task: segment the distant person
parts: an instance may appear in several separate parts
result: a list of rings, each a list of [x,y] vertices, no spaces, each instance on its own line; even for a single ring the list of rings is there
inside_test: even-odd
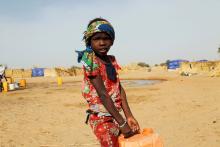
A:
[[[4,65],[0,65],[0,93],[3,89],[2,79],[5,78],[6,80],[7,82],[7,80],[5,76],[5,66]]]
[[[115,57],[107,54],[113,44],[115,38],[115,34],[114,30],[112,26],[107,20],[100,18],[95,18],[88,23],[87,30],[84,34],[84,40],[87,48],[83,51],[78,51],[78,62],[81,62],[83,65],[84,76],[82,88],[82,94],[88,103],[89,107],[87,111],[87,119],[86,124],[88,121],[93,131],[100,143],[102,147],[119,147],[118,136],[122,133],[125,137],[129,137],[139,132],[140,128],[138,123],[131,112],[127,101],[125,92],[119,80],[118,71],[120,68],[116,61]],[[123,110],[126,118],[124,119],[119,112]]]

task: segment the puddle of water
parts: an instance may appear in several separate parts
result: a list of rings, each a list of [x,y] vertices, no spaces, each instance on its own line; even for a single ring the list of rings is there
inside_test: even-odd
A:
[[[160,80],[121,80],[121,83],[124,84],[128,85],[129,86],[139,86],[150,85],[155,84],[161,82]]]

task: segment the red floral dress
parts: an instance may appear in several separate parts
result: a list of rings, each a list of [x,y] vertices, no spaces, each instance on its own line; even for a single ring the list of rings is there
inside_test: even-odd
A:
[[[110,97],[113,101],[117,109],[120,111],[121,107],[120,90],[120,82],[119,77],[117,71],[118,70],[120,69],[120,66],[118,65],[114,56],[109,56],[109,58],[116,70],[117,75],[115,76],[117,77],[116,81],[109,80],[107,76],[105,64],[98,59],[97,57],[93,58],[93,66],[95,66],[95,68],[91,71],[92,70],[84,66],[83,65],[84,77],[82,85],[82,94],[84,98],[85,98],[89,105],[89,109],[95,112],[101,113],[99,115],[99,116],[103,115],[107,116],[111,116],[110,115],[107,110],[106,110],[102,104],[100,99],[96,91],[96,90],[92,84],[89,79],[89,76],[92,76],[101,75],[103,81],[105,86],[106,90]]]
[[[92,84],[89,79],[89,76],[92,76],[101,75],[103,81],[107,92],[114,103],[114,104],[118,111],[121,111],[121,107],[120,88],[120,82],[117,70],[119,70],[120,66],[118,65],[114,56],[108,56],[113,65],[116,70],[117,75],[116,76],[116,81],[113,81],[109,80],[107,76],[105,64],[96,57],[93,58],[92,63],[93,67],[85,66],[83,66],[84,76],[84,77],[82,85],[82,94],[86,101],[88,102],[89,108],[91,110],[98,113],[99,114],[91,114],[89,118],[89,122],[91,127],[92,128],[94,133],[99,141],[102,147],[118,147],[118,142],[119,128],[117,123],[114,118],[110,115],[101,102],[100,98],[98,95],[96,90]]]

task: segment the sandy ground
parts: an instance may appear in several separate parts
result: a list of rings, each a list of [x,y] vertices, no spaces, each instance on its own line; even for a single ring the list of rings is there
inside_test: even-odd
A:
[[[165,147],[220,147],[220,78],[216,78],[199,75],[188,77],[183,77],[173,72],[131,72],[133,73],[119,75],[123,79],[160,79],[167,80],[153,85],[143,85],[141,86],[124,84],[130,106],[134,115],[139,122],[141,128],[152,128],[161,135],[164,141]],[[81,76],[75,77],[64,77],[64,83],[61,87],[57,86],[55,78],[35,78],[27,79],[28,89],[13,91],[6,93],[0,93],[0,147],[74,147],[89,146],[94,147],[99,146],[89,126],[84,124],[85,118],[85,111],[87,107],[85,102],[81,95]]]

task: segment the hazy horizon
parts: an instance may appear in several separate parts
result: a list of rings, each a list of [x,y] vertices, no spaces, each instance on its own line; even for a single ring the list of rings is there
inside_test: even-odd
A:
[[[92,1],[84,0],[85,1],[65,0],[61,1],[55,0],[0,0],[0,49],[1,57],[0,64],[7,64],[9,68],[30,68],[34,66],[43,67],[49,67],[62,66],[67,67],[74,66],[81,66],[77,61],[77,55],[74,50],[83,50],[85,47],[82,41],[83,34],[89,21],[96,17],[103,17],[110,21],[114,27],[116,34],[116,39],[110,53],[116,56],[118,63],[122,65],[134,62],[144,62],[151,65],[162,63],[167,60],[182,59],[193,61],[204,59],[211,60],[219,60],[218,48],[220,45],[220,1],[216,0],[203,1],[195,0],[179,0],[181,1],[169,0],[165,1],[161,0],[139,0],[135,1],[129,0],[124,0],[100,1],[96,0]]]

